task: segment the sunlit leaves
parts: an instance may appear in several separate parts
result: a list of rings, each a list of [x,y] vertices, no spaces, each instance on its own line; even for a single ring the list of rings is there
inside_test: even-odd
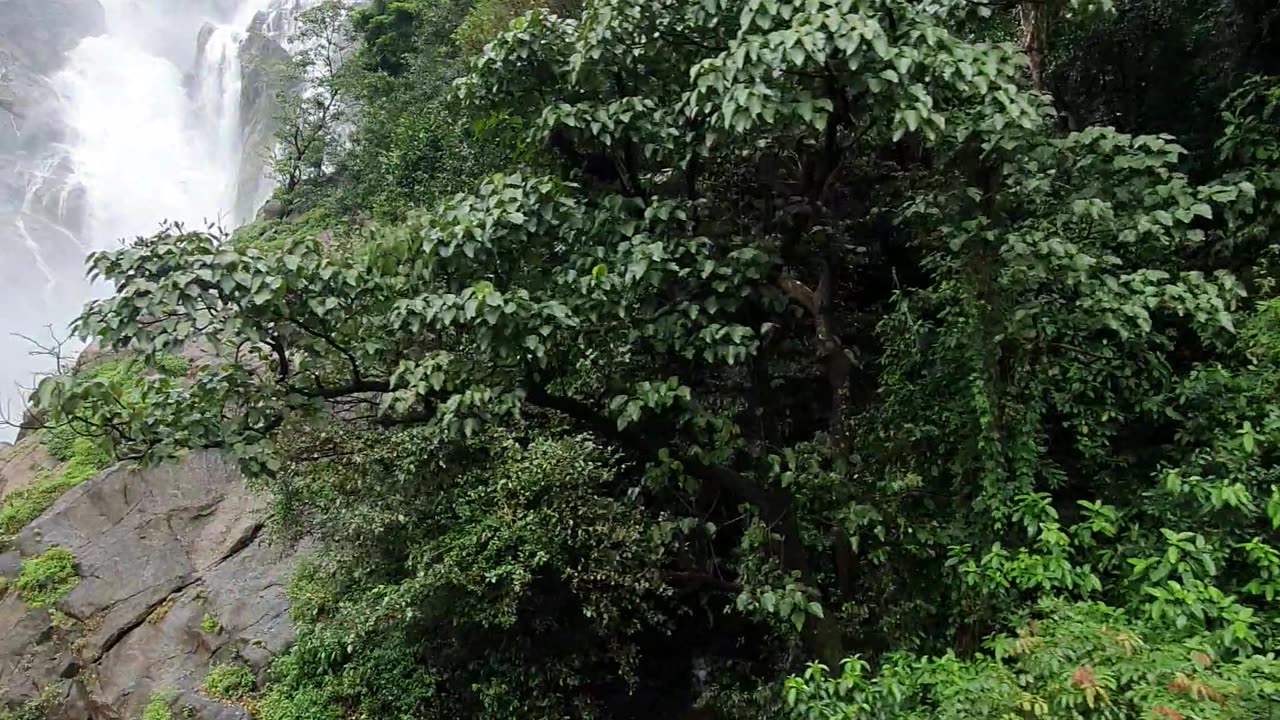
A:
[[[770,621],[778,622],[788,627],[788,631],[800,632],[810,617],[819,618],[825,617],[822,606],[812,598],[816,595],[811,589],[790,581],[783,587],[764,587],[752,588],[739,594],[735,601],[735,607],[740,611],[753,612]]]
[[[868,664],[856,658],[846,661],[838,675],[818,664],[787,680],[785,694],[789,717],[799,720],[857,720],[887,717],[922,717],[941,718],[1090,716],[1179,718],[1183,717],[1228,718],[1243,714],[1265,714],[1277,689],[1274,658],[1223,659],[1201,649],[1214,639],[1188,632],[1166,633],[1105,605],[1045,602],[1033,609],[1016,634],[1000,634],[990,644],[995,657],[980,653],[974,658],[893,656],[872,673]]]

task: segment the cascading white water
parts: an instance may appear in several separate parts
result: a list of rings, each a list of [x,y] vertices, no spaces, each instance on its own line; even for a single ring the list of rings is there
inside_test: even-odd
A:
[[[202,136],[208,138],[209,164],[221,168],[236,168],[241,155],[242,143],[240,108],[241,80],[240,47],[245,34],[232,26],[210,26],[197,56],[195,79],[197,90],[195,119]],[[219,206],[223,208],[234,207],[236,176],[233,170],[230,177],[224,177]]]
[[[165,46],[148,42],[152,36],[135,30],[156,25],[154,18],[138,18],[139,5],[131,0],[110,0],[106,3],[108,35],[84,40],[72,53],[67,69],[55,79],[68,107],[68,119],[77,139],[70,144],[76,179],[86,190],[88,234],[98,249],[118,240],[154,231],[161,220],[231,223],[240,153],[240,43],[243,32],[229,22],[205,25],[192,74],[194,88],[185,86],[183,70],[164,54]],[[262,0],[247,0],[236,16],[256,11]],[[113,32],[118,25],[130,31]]]
[[[50,370],[47,359],[27,357],[27,348],[13,334],[47,338],[46,325],[64,337],[66,324],[93,291],[79,277],[79,262],[87,251],[114,247],[118,242],[157,231],[162,221],[179,221],[192,228],[216,224],[228,229],[248,219],[236,211],[238,186],[245,158],[241,48],[252,19],[264,10],[266,23],[287,27],[290,12],[306,4],[306,0],[100,0],[105,11],[106,33],[83,39],[68,55],[62,70],[51,79],[59,101],[57,112],[66,132],[65,142],[49,142],[37,167],[27,169],[26,197],[13,225],[16,241],[0,243],[0,280],[4,280],[5,252],[25,251],[26,276],[37,273],[45,277],[9,282],[26,295],[20,312],[0,306],[0,401],[10,413],[20,399],[15,386],[31,383],[32,373]],[[45,237],[70,237],[57,245],[62,256],[55,263],[51,247],[27,229],[40,218],[48,218]],[[0,427],[0,441],[13,431]]]
[[[169,62],[121,39],[108,36],[88,39],[73,52],[70,69],[56,79],[69,107],[68,120],[78,137],[71,147],[76,180],[84,187],[88,211],[87,234],[95,248],[104,248],[117,240],[154,231],[161,219],[196,221],[214,217],[226,206],[224,169],[216,166],[208,143],[187,120],[192,108],[183,88],[183,73]]]

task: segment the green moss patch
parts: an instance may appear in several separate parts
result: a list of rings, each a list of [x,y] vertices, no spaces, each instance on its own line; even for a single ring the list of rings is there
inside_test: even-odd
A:
[[[79,577],[76,571],[74,555],[67,548],[55,547],[23,561],[21,571],[15,583],[16,588],[22,600],[33,608],[45,607],[54,604],[74,588],[79,581]]]
[[[172,698],[169,694],[160,692],[153,692],[141,715],[140,720],[174,720],[170,708],[172,702]]]
[[[54,477],[46,477],[27,488],[15,492],[6,497],[0,507],[0,538],[16,534],[20,529],[40,515],[60,497],[63,493],[83,480],[74,476],[65,476],[61,475]]]
[[[224,700],[237,700],[246,697],[254,692],[256,683],[253,673],[250,668],[243,665],[233,664],[221,664],[212,666],[205,680],[204,688],[208,695],[214,698]]]

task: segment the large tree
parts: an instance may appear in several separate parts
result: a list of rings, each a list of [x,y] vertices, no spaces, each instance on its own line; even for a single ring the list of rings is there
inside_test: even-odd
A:
[[[1172,407],[1198,393],[1194,367],[1233,354],[1244,285],[1212,257],[1254,219],[1258,186],[1242,176],[1200,185],[1177,171],[1185,151],[1167,136],[1133,136],[1100,127],[1060,136],[1049,98],[1032,89],[1027,61],[1016,45],[981,40],[999,32],[976,3],[893,0],[593,0],[576,19],[533,10],[480,54],[452,97],[480,118],[523,130],[529,161],[475,188],[341,244],[307,236],[260,248],[175,228],[90,260],[118,292],[88,308],[79,328],[109,344],[153,353],[200,341],[220,350],[185,386],[156,385],[140,403],[112,404],[110,383],[49,379],[39,390],[55,421],[103,429],[126,456],[152,462],[189,447],[226,447],[279,492],[286,514],[330,540],[345,564],[313,611],[323,622],[293,660],[343,679],[322,689],[374,717],[629,717],[628,696],[679,708],[726,676],[767,684],[803,657],[835,666],[850,653],[975,648],[1008,613],[1042,592],[1128,604],[1122,581],[1136,563],[1160,582],[1155,561],[1201,507],[1133,503],[1173,466],[1191,463],[1218,437]],[[1272,637],[1270,628],[1241,617],[1261,606],[1230,600],[1175,621],[1222,634],[1222,649],[1245,652]],[[1120,517],[1143,518],[1140,531],[1108,548]],[[690,669],[674,678],[656,668],[675,653]],[[1242,578],[1254,550],[1224,550]],[[1252,480],[1250,498],[1263,493],[1269,476]],[[1263,529],[1269,518],[1258,510],[1246,526]]]

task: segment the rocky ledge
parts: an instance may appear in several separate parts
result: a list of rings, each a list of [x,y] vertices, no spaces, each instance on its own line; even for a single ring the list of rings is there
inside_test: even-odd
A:
[[[263,503],[250,492],[235,466],[221,455],[207,451],[161,467],[138,470],[117,466],[71,489],[12,539],[0,558],[0,706],[40,702],[50,720],[120,720],[136,718],[152,697],[164,697],[179,717],[218,720],[247,717],[242,709],[205,698],[199,690],[213,663],[239,662],[261,674],[270,658],[293,640],[284,587],[294,553],[265,541]],[[15,588],[24,563],[55,548],[71,552],[76,576],[73,586],[48,607],[35,607]],[[2,476],[30,466],[41,455],[29,446],[40,438],[33,437],[0,452],[0,461],[24,452],[24,461],[0,463],[0,493],[22,484]]]

